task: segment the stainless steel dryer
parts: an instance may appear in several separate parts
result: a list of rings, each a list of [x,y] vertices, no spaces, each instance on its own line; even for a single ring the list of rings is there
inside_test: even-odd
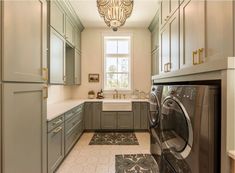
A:
[[[160,135],[160,124],[159,126],[160,118],[160,109],[162,93],[163,86],[157,85],[153,86],[152,86],[149,100],[150,106],[150,110],[148,115],[150,131],[151,137],[150,136],[151,142],[151,153],[159,165],[160,164],[161,150],[161,143],[160,139],[161,139],[159,135]]]
[[[218,107],[218,88],[211,86],[164,86],[162,95],[161,116],[160,120],[162,141],[162,161],[161,166],[164,172],[164,167],[165,169],[168,163],[172,169],[168,172],[185,173],[215,173],[219,171],[216,167],[219,160],[218,153],[220,150],[218,147],[217,137],[219,133],[217,127],[219,114]]]

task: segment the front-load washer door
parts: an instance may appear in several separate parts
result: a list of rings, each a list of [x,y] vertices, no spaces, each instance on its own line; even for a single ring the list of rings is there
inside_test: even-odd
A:
[[[151,93],[149,101],[150,103],[150,107],[149,111],[148,116],[150,127],[156,127],[159,123],[159,118],[160,108],[160,104],[158,99],[155,93]]]
[[[186,158],[189,154],[190,153],[193,142],[193,134],[191,122],[186,110],[185,109],[181,102],[175,97],[170,96],[165,98],[162,105],[161,112],[161,118],[160,122],[161,126],[161,134],[163,145],[164,148],[181,155],[182,159]]]

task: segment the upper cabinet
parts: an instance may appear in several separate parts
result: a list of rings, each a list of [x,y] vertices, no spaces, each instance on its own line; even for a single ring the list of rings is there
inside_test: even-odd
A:
[[[66,37],[65,37],[68,42],[72,45],[74,45],[74,41],[76,38],[75,37],[75,33],[74,35],[75,31],[75,30],[73,25],[69,18],[66,16],[66,26],[65,24],[66,28]]]
[[[180,63],[181,61],[180,66],[182,68],[191,66],[198,63],[202,63],[204,61],[205,43],[205,1],[203,0],[199,1],[193,0],[185,0],[183,4],[181,5],[180,10],[180,16],[181,18],[180,22],[181,34],[180,39],[181,45],[180,58],[181,56]]]
[[[191,67],[195,65],[199,65],[203,63],[209,63],[217,59],[222,59],[228,57],[233,57],[235,53],[234,51],[235,45],[235,33],[234,29],[235,23],[235,16],[234,18],[235,6],[233,1],[221,1],[199,0],[182,0],[178,1],[172,0],[162,0],[159,4],[159,15],[155,18],[159,17],[159,21],[157,24],[154,19],[149,28],[151,32],[152,40],[152,65],[152,76],[156,75]],[[155,35],[156,31],[152,28],[156,28],[159,27],[158,34],[159,32],[159,62],[154,59],[157,50],[155,40],[156,36]],[[159,68],[159,73],[154,70]],[[218,10],[221,13],[218,15]]]
[[[65,21],[65,14],[64,12],[56,1],[50,1],[50,25],[59,33],[63,36],[65,35],[65,24],[64,19]]]
[[[2,1],[2,43],[2,50],[4,50],[2,53],[2,81],[29,82],[47,82],[47,4],[45,0],[36,0],[34,1]]]
[[[49,64],[50,77],[49,75],[50,80],[50,84],[58,84],[73,85],[81,83],[81,66],[80,68],[81,62],[81,31],[84,29],[79,20],[68,1],[49,1],[50,17],[49,26],[51,26],[51,31],[49,35],[50,41],[50,49],[49,47],[50,55],[49,59],[50,65]]]

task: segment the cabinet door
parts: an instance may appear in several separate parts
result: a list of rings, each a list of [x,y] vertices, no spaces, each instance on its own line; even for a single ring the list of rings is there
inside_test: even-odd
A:
[[[117,113],[115,112],[102,112],[101,117],[101,129],[116,129],[117,127]]]
[[[205,1],[203,0],[200,1],[196,0],[185,0],[183,4],[181,5],[180,10],[180,32],[181,30],[180,37],[180,46],[181,44],[180,53],[180,68],[189,67],[193,65],[193,52],[196,51],[201,48],[204,48],[205,42]],[[202,53],[201,55],[202,59],[204,57],[204,53]],[[198,53],[196,56],[198,57]]]
[[[3,84],[3,95],[2,99],[3,103],[2,124],[2,167],[3,173],[46,173],[46,165],[47,157],[46,148],[47,144],[46,135],[47,133],[46,128],[47,124],[46,119],[46,99],[43,97],[46,97],[42,84]]]
[[[84,113],[85,119],[85,129],[89,129],[88,130],[92,129],[92,113],[93,115],[92,103],[86,102],[88,103],[85,103]]]
[[[133,129],[133,120],[134,122],[133,117],[133,112],[118,112],[117,128],[118,129]]]
[[[148,107],[148,103],[141,103],[141,109],[140,107],[141,115],[141,129],[148,129],[148,109],[149,111]]]
[[[160,15],[160,25],[162,26],[166,23],[170,16],[169,17],[170,9],[170,0],[162,0],[160,4],[160,10],[161,8],[160,12],[161,10]]]
[[[155,27],[151,33],[151,49],[152,51],[156,50],[159,46],[159,31],[158,22]]]
[[[179,12],[177,11],[171,18],[168,25],[169,25],[170,30],[170,58],[169,62],[171,63],[170,68],[170,69],[174,71],[174,70],[178,70],[180,65],[179,63],[180,57],[180,45],[179,47],[180,40],[179,19]]]
[[[151,62],[151,72],[152,76],[159,74],[159,49],[156,49],[153,53],[152,51],[152,56],[151,59],[152,57]]]
[[[80,51],[79,53],[76,49],[75,56],[75,83],[76,85],[80,85],[81,83],[81,56]]]
[[[3,1],[2,4],[2,43],[2,49],[4,50],[2,53],[3,80],[6,81],[29,82],[42,82],[47,80],[44,75],[43,71],[47,66],[47,6],[45,0],[35,0],[33,1]]]
[[[64,156],[64,127],[65,126],[61,125],[59,126],[51,131],[52,132],[48,133],[48,173],[53,173],[61,162],[63,160]]]
[[[170,0],[170,12],[172,16],[174,12],[178,9],[179,5],[179,0]]]
[[[101,129],[100,125],[101,123],[100,121],[101,117],[102,103],[93,103],[93,129],[97,130]]]
[[[164,69],[164,65],[170,62],[170,48],[169,50],[170,42],[169,31],[169,27],[168,25],[164,28],[163,29],[160,34],[160,61],[159,59],[160,63],[160,71],[162,74],[165,70]]]
[[[76,30],[75,33],[75,48],[80,51],[81,51],[81,34],[80,30]]]
[[[65,84],[68,85],[73,85],[75,82],[75,49],[74,47],[70,47],[67,43],[66,45],[66,49],[65,62]]]
[[[64,66],[65,48],[65,44],[64,40],[55,30],[51,28],[50,41],[50,83],[53,84],[64,84]]]
[[[70,44],[74,45],[74,31],[75,33],[73,25],[70,19],[66,16],[66,39]]]
[[[65,14],[61,8],[59,6],[56,1],[50,1],[50,23],[53,28],[59,33],[63,36],[65,35]]]
[[[140,103],[133,103],[133,109],[134,123],[134,129],[141,129],[141,122],[140,107]]]

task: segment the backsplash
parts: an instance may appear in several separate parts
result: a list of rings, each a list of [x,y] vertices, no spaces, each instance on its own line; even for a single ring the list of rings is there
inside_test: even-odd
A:
[[[51,104],[65,100],[73,98],[72,97],[72,90],[70,86],[54,85],[49,85],[48,88],[48,98],[47,103],[50,104]]]

